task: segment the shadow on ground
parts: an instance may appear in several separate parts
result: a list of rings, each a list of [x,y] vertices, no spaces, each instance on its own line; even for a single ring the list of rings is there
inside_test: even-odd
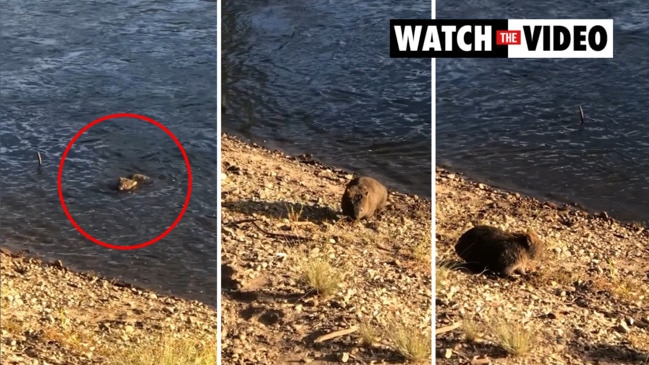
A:
[[[337,212],[326,206],[310,205],[281,201],[268,202],[262,201],[243,200],[235,202],[222,202],[222,209],[226,209],[248,215],[250,215],[254,213],[264,215],[270,218],[277,219],[287,218],[293,214],[298,215],[300,220],[307,220],[316,223],[329,220],[336,220],[338,217]]]
[[[602,363],[636,364],[649,364],[649,353],[644,353],[625,345],[596,344],[591,348],[586,357],[592,361]]]

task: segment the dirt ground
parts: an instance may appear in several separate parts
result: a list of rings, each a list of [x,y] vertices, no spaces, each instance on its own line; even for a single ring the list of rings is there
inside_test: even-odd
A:
[[[162,295],[121,282],[100,277],[90,273],[80,273],[69,270],[60,261],[44,262],[30,254],[14,253],[1,249],[0,253],[1,313],[0,317],[2,337],[0,361],[3,365],[44,364],[74,365],[81,364],[95,364],[126,365],[162,363],[156,360],[145,360],[146,355],[156,359],[165,347],[186,348],[186,353],[173,355],[177,361],[183,362],[187,359],[202,360],[196,364],[213,364],[216,360],[216,310],[201,303]]]
[[[223,361],[228,364],[339,363],[365,364],[404,363],[408,358],[430,364],[432,291],[431,274],[431,202],[426,199],[391,191],[388,208],[376,216],[355,223],[341,216],[340,202],[345,186],[353,176],[348,172],[322,166],[307,155],[292,157],[224,135],[222,141],[222,257]],[[320,292],[305,279],[306,272],[313,272],[325,278],[335,278],[331,295]],[[331,339],[320,337],[332,333]]]
[[[441,168],[436,170],[436,329],[444,329],[436,337],[437,364],[649,364],[649,229],[638,223],[624,223],[610,218],[605,212],[589,213],[569,205],[543,201],[487,186]],[[461,268],[454,246],[461,234],[477,224],[492,225],[508,231],[523,231],[532,228],[546,244],[544,256],[537,262],[535,271],[509,280],[486,273],[475,274]]]

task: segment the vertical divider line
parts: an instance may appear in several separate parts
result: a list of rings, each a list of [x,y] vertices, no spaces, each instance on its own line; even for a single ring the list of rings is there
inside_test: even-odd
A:
[[[222,34],[222,0],[216,0],[217,12],[216,11],[217,32],[217,50],[216,54],[217,60],[217,118],[216,122],[217,160],[218,167],[217,174],[217,210],[216,214],[217,220],[217,271],[217,341],[217,364],[221,365],[221,346],[222,314],[221,307],[222,309],[221,280],[222,276],[221,267],[221,244],[222,240],[221,233],[221,224],[222,220],[221,213],[221,168],[222,164],[221,149],[221,139],[222,101],[221,56],[222,52],[221,48]]]
[[[436,184],[436,98],[436,59],[431,57],[431,164],[432,162],[431,171],[432,178],[431,183],[431,236],[431,285],[432,289],[431,312],[431,359],[433,364],[436,360],[436,355],[435,346],[436,340],[434,328],[436,323],[435,298],[435,293],[436,272],[435,268],[436,246],[435,238],[436,236]],[[436,20],[436,0],[431,0],[431,18]]]

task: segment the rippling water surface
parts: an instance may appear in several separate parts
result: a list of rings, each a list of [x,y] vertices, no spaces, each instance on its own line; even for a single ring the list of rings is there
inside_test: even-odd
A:
[[[431,64],[429,59],[389,59],[389,19],[394,18],[431,18],[431,9],[429,1],[319,1],[297,2],[285,1],[225,0],[223,4],[223,79],[227,110],[223,119],[223,131],[242,135],[293,154],[310,153],[323,162],[357,172],[373,175],[383,180],[391,187],[429,197],[431,190]]]
[[[649,119],[646,114],[649,103],[649,4],[640,0],[553,2],[536,3],[531,1],[515,2],[492,1],[437,2],[437,18],[614,18],[614,59],[510,59],[437,59],[437,95],[436,122],[438,162],[501,186],[527,191],[537,195],[562,201],[575,201],[593,210],[605,210],[622,219],[649,221]],[[579,126],[578,108],[582,105],[587,119],[583,126]]]
[[[94,271],[167,292],[216,304],[216,2],[195,0],[179,1],[31,1],[1,0],[0,5],[0,236],[3,245],[15,249],[27,249],[50,259],[60,259],[78,269]],[[134,251],[117,251],[98,246],[82,237],[64,215],[57,192],[57,176],[60,159],[71,138],[87,124],[101,116],[120,112],[138,113],[154,119],[166,126],[178,139],[186,151],[193,175],[193,189],[188,209],[176,229],[154,245]],[[171,138],[156,126],[142,121],[121,118],[102,122],[84,133],[72,147],[65,162],[62,178],[62,191],[71,215],[83,230],[98,239],[112,244],[127,245],[148,241],[166,230],[180,213],[188,190],[188,173],[182,154]],[[118,177],[141,171],[154,181],[133,193],[118,193],[112,189]],[[42,170],[37,168],[36,150],[44,156]]]

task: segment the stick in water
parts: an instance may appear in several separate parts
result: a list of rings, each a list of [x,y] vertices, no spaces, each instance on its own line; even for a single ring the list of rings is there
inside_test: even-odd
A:
[[[585,118],[584,112],[582,106],[579,106],[580,119],[580,123],[579,123],[580,125],[584,124]]]
[[[37,156],[39,164],[39,166],[42,166],[42,159],[40,154],[41,153],[37,151]]]

